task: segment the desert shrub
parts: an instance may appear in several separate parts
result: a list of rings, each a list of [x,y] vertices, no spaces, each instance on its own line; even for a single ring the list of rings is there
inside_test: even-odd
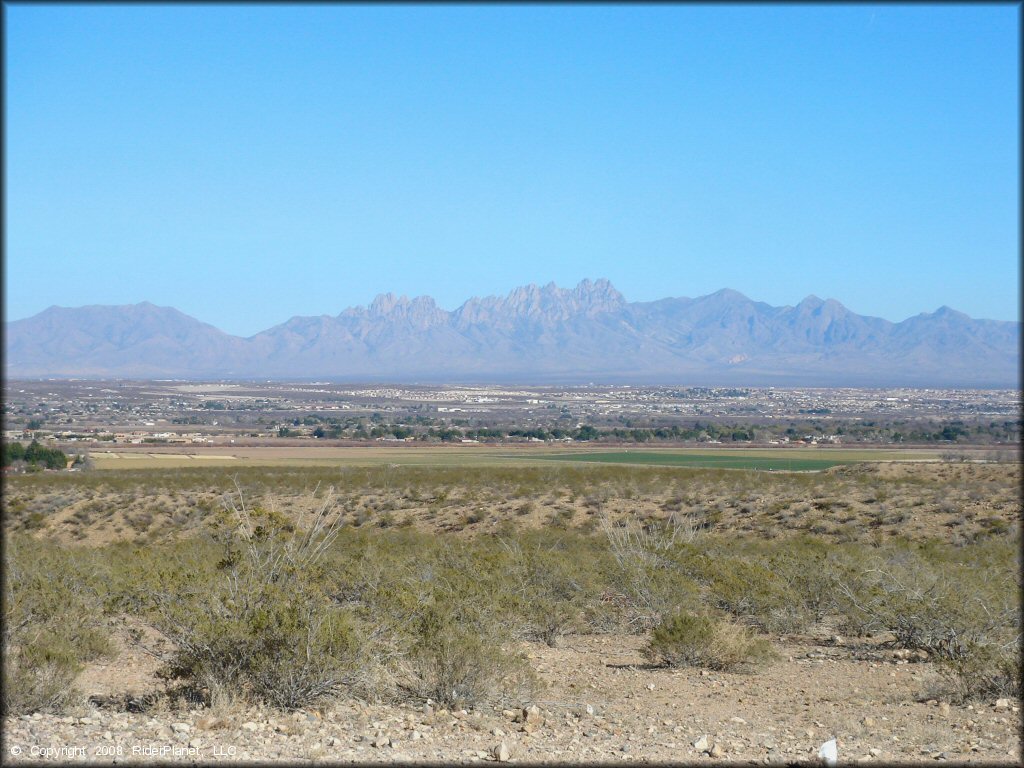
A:
[[[747,629],[736,623],[706,615],[687,613],[678,613],[666,618],[652,631],[649,643],[644,650],[645,657],[655,663],[660,663],[670,667],[695,666],[727,671],[750,671],[770,661],[775,653],[770,643],[765,639],[753,637]]]
[[[479,523],[487,519],[488,515],[487,511],[481,508],[479,508],[467,513],[463,517],[463,525],[471,525]]]
[[[713,606],[761,630],[774,633],[803,631],[812,621],[813,617],[797,592],[780,572],[781,564],[777,562],[775,568],[753,559],[726,556],[721,552],[707,557],[703,575],[707,582],[708,599]]]
[[[42,529],[45,525],[45,516],[40,511],[33,511],[23,518],[22,526],[27,531],[33,531]]]
[[[995,537],[1004,536],[1010,532],[1011,527],[1009,522],[993,515],[992,517],[984,518],[979,521],[983,529],[984,534]]]
[[[104,611],[109,615],[125,614],[143,617],[156,607],[162,595],[186,591],[213,581],[219,572],[215,566],[223,555],[223,547],[208,538],[191,537],[162,541],[158,546],[135,539],[121,540],[96,551],[105,561],[106,590],[104,596]]]
[[[786,591],[795,601],[791,608],[791,628],[779,631],[802,631],[815,622],[821,620],[834,609],[836,584],[836,560],[835,547],[827,544],[824,540],[806,537],[795,537],[767,554],[766,565],[786,586]],[[774,631],[773,627],[766,625],[766,631]]]
[[[958,703],[980,700],[992,700],[1004,697],[1018,700],[1022,693],[1021,647],[1019,641],[1002,646],[991,643],[969,643],[957,657],[940,659],[937,668],[944,684],[938,695],[949,698]]]
[[[444,705],[454,707],[471,707],[485,702],[518,700],[517,695],[531,687],[532,677],[523,656],[503,650],[501,632],[497,627],[482,628],[474,618],[464,615],[467,607],[454,604],[443,595],[437,595],[434,601],[421,608],[412,627],[413,634],[407,657],[409,681],[404,687],[420,700],[429,698]]]
[[[152,524],[154,519],[152,512],[148,511],[139,511],[128,516],[128,522],[133,529],[139,533],[142,533],[148,530]]]
[[[254,588],[204,590],[185,596],[178,611],[165,605],[158,625],[178,646],[163,672],[167,678],[187,680],[205,694],[222,689],[277,707],[289,709],[303,707],[354,683],[360,635],[349,613],[332,606],[308,586],[269,584]]]
[[[113,654],[109,636],[102,624],[101,602],[103,589],[101,564],[89,557],[70,558],[49,544],[13,537],[8,540],[5,564],[3,623],[4,660],[2,705],[4,714],[22,714],[39,711],[60,712],[77,694],[72,684],[83,663]]]
[[[520,635],[528,639],[541,641],[552,647],[556,646],[559,637],[583,630],[601,622],[601,617],[595,615],[594,608],[601,605],[598,599],[601,589],[600,578],[593,568],[600,555],[580,537],[571,534],[558,536],[525,534],[502,537],[502,542],[510,561],[504,569],[506,585],[517,599],[517,604],[511,608],[520,627]]]
[[[570,507],[562,507],[560,506],[553,509],[547,523],[550,528],[564,530],[570,526],[574,515],[574,510]]]
[[[323,590],[319,560],[339,532],[339,517],[332,518],[329,498],[311,518],[296,525],[275,510],[249,509],[240,498],[220,519],[217,534],[222,556],[213,571],[178,580],[154,596],[151,622],[177,646],[167,659],[163,674],[170,679],[183,680],[208,697],[219,690],[285,709],[301,708],[356,682],[363,637],[352,613],[332,600]]]
[[[939,659],[956,660],[970,655],[970,649],[1007,642],[1020,633],[1019,573],[1012,542],[978,544],[954,550],[925,546],[896,545],[872,554],[843,572],[837,592],[837,605],[844,616],[846,625],[858,632],[890,631],[900,647],[925,650]]]
[[[830,613],[834,605],[836,548],[815,537],[797,536],[781,541],[723,539],[709,536],[701,539],[701,547],[676,548],[675,560],[686,574],[702,587],[702,602],[730,615],[748,625],[768,633],[788,633],[803,632]]]
[[[941,549],[933,545],[898,545],[876,553],[843,575],[838,603],[848,626],[860,631],[891,631],[899,646],[927,651],[936,664],[945,686],[942,694],[956,701],[1020,696],[1021,690],[1020,648],[1020,575],[1017,542],[985,540],[956,549]]]
[[[352,524],[357,527],[366,524],[372,517],[372,512],[369,508],[361,507],[355,511],[353,518]]]
[[[80,668],[78,662],[47,651],[37,652],[34,648],[24,650],[15,646],[8,652],[4,670],[2,702],[4,716],[37,712],[62,712],[77,693],[72,684]]]
[[[350,607],[366,626],[372,626],[373,660],[378,671],[374,696],[432,699],[448,706],[470,706],[509,698],[529,689],[534,681],[521,657],[508,650],[528,622],[522,597],[510,584],[512,561],[505,547],[493,537],[480,537],[466,541],[447,540],[413,530],[345,531],[325,561],[325,583],[335,602]]]
[[[600,521],[613,562],[611,570],[611,587],[625,598],[626,614],[624,618],[628,631],[643,632],[657,625],[665,616],[696,604],[699,596],[697,585],[680,565],[680,555],[697,537],[699,529],[689,517],[672,515],[666,520],[642,524],[634,518],[625,518],[614,524],[604,514]]]

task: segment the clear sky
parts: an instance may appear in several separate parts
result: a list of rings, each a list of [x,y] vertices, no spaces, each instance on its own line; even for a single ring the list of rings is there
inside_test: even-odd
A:
[[[25,318],[52,305],[152,303],[170,305],[233,334],[249,335],[297,315],[335,314],[384,292],[431,295],[447,310],[473,295],[501,294],[529,282],[574,286],[582,278],[608,277],[630,301],[705,295],[727,286],[774,305],[794,304],[808,294],[837,299],[856,312],[899,320],[946,304],[978,318],[1019,319],[1019,6],[1004,5],[422,6],[6,5],[5,319]]]

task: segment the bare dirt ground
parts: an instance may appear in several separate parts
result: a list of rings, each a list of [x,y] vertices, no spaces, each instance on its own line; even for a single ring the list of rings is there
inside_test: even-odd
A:
[[[621,762],[753,762],[767,764],[816,762],[819,745],[835,736],[841,762],[937,762],[1018,764],[1020,760],[1020,703],[1002,700],[992,705],[951,706],[928,698],[928,689],[937,679],[932,665],[899,658],[900,652],[885,649],[884,637],[853,642],[829,638],[785,637],[776,644],[783,658],[759,673],[741,674],[647,666],[640,652],[644,639],[636,636],[592,635],[564,638],[560,646],[524,645],[523,650],[543,683],[532,701],[454,713],[431,705],[375,704],[343,699],[323,709],[285,713],[228,706],[177,711],[158,706],[145,712],[146,695],[160,688],[155,660],[121,638],[118,659],[88,668],[78,680],[83,702],[67,716],[32,715],[4,720],[5,760],[147,761],[157,759],[189,762],[268,760],[343,762]]]

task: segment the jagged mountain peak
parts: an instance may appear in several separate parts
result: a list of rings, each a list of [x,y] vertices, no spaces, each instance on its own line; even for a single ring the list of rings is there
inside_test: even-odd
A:
[[[390,292],[378,294],[367,307],[351,307],[342,311],[338,318],[357,316],[384,319],[395,317],[422,316],[441,314],[447,314],[438,307],[434,299],[429,296],[418,296],[411,299],[405,295],[398,295]]]
[[[595,281],[584,279],[572,289],[564,289],[551,282],[540,288],[532,283],[515,289],[506,296],[505,303],[514,308],[544,301],[548,302],[548,305],[557,304],[572,310],[584,310],[597,307],[614,307],[625,303],[624,296],[606,279],[602,278]]]
[[[484,323],[494,323],[503,324],[526,321],[533,322],[561,322],[575,316],[592,316],[599,313],[616,311],[627,305],[625,299],[606,278],[593,281],[585,279],[571,289],[563,289],[552,281],[541,287],[533,283],[517,287],[504,296],[475,297],[468,300],[453,313],[454,320],[462,326]]]
[[[389,292],[377,295],[368,307],[369,313],[376,316],[387,316],[399,312],[406,312],[413,308],[432,308],[437,306],[430,296],[419,296],[411,299],[403,294],[398,296]]]
[[[574,295],[581,301],[586,301],[592,304],[596,303],[620,305],[625,303],[625,298],[612,284],[608,279],[600,278],[592,282],[588,279],[582,280],[573,290]]]
[[[404,307],[408,305],[409,301],[408,297],[404,295],[398,296],[390,292],[386,293],[378,294],[370,304],[368,308],[371,314],[378,315],[386,315],[391,313],[391,311],[397,307]]]

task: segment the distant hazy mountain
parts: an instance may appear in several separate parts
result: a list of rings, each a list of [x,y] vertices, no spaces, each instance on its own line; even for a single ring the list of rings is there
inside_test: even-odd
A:
[[[450,313],[438,307],[432,298],[380,295],[367,307],[348,308],[336,316],[296,317],[248,338],[234,337],[175,310],[148,304],[48,309],[34,317],[6,324],[5,374],[9,377],[70,376],[213,378],[320,378],[433,382],[642,383],[837,386],[1018,387],[1020,323],[974,319],[946,307],[896,323],[855,314],[836,301],[809,296],[795,306],[773,307],[728,289],[706,296],[629,304],[607,280],[583,281],[572,290],[529,284],[501,297],[472,298]]]
[[[170,369],[183,376],[198,376],[216,369],[227,360],[234,362],[236,355],[243,355],[248,343],[171,308],[160,307],[144,302],[136,305],[118,306],[88,306],[77,308],[51,307],[30,318],[5,324],[5,372],[7,376],[39,376],[50,375],[95,377],[112,375],[137,378],[165,376]]]

